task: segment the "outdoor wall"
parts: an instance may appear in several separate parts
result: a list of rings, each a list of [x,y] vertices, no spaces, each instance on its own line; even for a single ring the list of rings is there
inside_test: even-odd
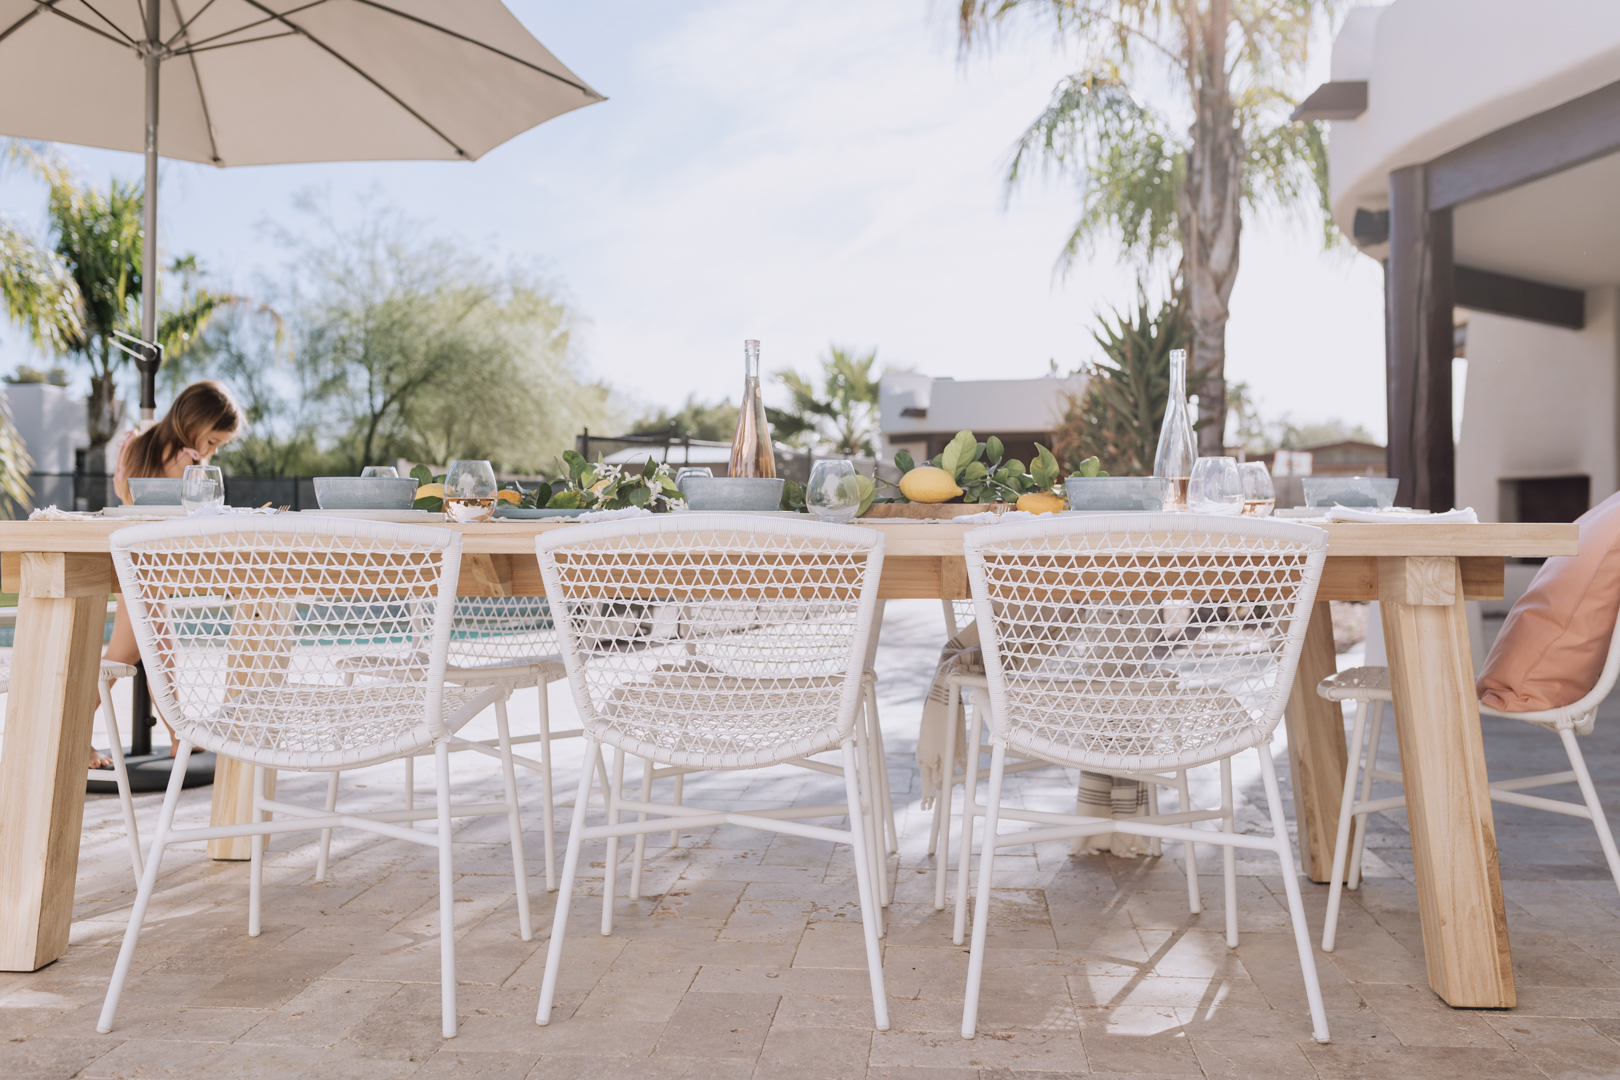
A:
[[[1620,289],[1612,286],[1587,291],[1587,325],[1581,332],[1476,312],[1469,312],[1466,351],[1469,365],[1457,459],[1457,503],[1474,507],[1483,520],[1498,520],[1498,484],[1500,479],[1583,474],[1591,476],[1593,504],[1611,495],[1620,484],[1617,468],[1616,402],[1620,399],[1620,383],[1617,379],[1617,305]]]
[[[1620,3],[1567,0],[1399,0],[1382,8],[1361,7],[1350,11],[1332,54],[1331,78],[1369,81],[1368,110],[1355,120],[1331,122],[1329,148],[1332,201],[1335,220],[1349,234],[1355,209],[1387,207],[1387,175],[1391,170],[1426,161],[1482,135],[1613,82],[1620,67]]]

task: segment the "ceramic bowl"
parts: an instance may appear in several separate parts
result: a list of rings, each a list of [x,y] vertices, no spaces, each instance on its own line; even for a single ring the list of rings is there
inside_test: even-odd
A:
[[[315,477],[314,482],[316,497],[321,510],[408,510],[413,508],[418,481],[412,478],[363,477]]]
[[[1330,507],[1336,505],[1359,508],[1387,508],[1393,506],[1399,483],[1398,478],[1309,476],[1300,478],[1306,507]]]
[[[182,480],[178,478],[130,478],[128,482],[135,505],[181,505]]]
[[[1170,499],[1170,480],[1160,477],[1071,477],[1066,479],[1065,486],[1070,511],[1085,512],[1152,512],[1164,510]]]
[[[745,478],[688,476],[684,492],[689,508],[695,511],[715,512],[736,511],[779,511],[785,480],[778,478]]]
[[[521,508],[498,505],[494,512],[494,519],[515,520],[538,520],[577,517],[587,512],[583,509]]]

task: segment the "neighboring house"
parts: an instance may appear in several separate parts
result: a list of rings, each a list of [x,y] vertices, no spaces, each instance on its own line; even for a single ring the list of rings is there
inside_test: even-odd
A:
[[[1386,448],[1382,445],[1354,440],[1298,446],[1289,449],[1311,455],[1311,475],[1386,477]],[[1261,455],[1248,455],[1247,460],[1264,462],[1274,473],[1275,450]]]
[[[1385,7],[1351,9],[1333,44],[1330,81],[1305,100],[1295,117],[1330,120],[1329,165],[1333,218],[1361,251],[1385,264],[1390,475],[1402,478],[1401,502],[1434,508],[1471,505],[1484,520],[1570,520],[1620,487],[1620,123],[1620,4],[1572,0],[1397,0]],[[1453,364],[1465,355],[1466,379],[1460,430],[1453,441]]]
[[[34,492],[32,507],[56,505],[64,509],[75,509],[73,476],[78,455],[89,445],[85,396],[48,383],[4,384],[0,391],[6,396],[16,428],[26,444],[33,463],[29,483]]]
[[[1084,392],[1085,377],[1047,377],[1013,380],[957,380],[914,373],[886,372],[880,382],[881,459],[888,461],[897,450],[906,449],[918,463],[939,453],[959,430],[972,430],[981,442],[993,434],[1003,442],[1007,456],[1029,463],[1037,442],[1050,448],[1070,396]]]

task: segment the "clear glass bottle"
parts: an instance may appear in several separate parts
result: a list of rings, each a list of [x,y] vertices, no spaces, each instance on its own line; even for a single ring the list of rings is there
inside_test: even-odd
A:
[[[1189,481],[1198,459],[1198,446],[1190,415],[1186,390],[1187,353],[1179,348],[1170,352],[1169,373],[1170,381],[1168,399],[1155,455],[1154,476],[1172,479],[1171,492],[1172,505],[1166,509],[1183,510],[1187,509],[1187,494]]]
[[[776,474],[772,442],[759,382],[759,340],[745,340],[745,383],[738,422],[731,450],[729,477],[775,478]]]

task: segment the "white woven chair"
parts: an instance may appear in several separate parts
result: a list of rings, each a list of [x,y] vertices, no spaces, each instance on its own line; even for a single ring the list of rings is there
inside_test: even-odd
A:
[[[1279,858],[1316,1039],[1326,1042],[1328,1030],[1269,744],[1287,702],[1326,553],[1324,530],[1272,520],[1169,514],[1132,514],[988,526],[965,534],[965,554],[985,654],[992,752],[962,1031],[967,1039],[975,1035],[995,854],[1001,848],[1114,831],[1224,846],[1228,945],[1237,945],[1235,847],[1271,851]],[[1002,785],[1008,753],[1119,775],[1160,773],[1220,762],[1222,806],[1143,818],[1085,817],[1002,806]],[[1230,758],[1248,748],[1257,751],[1272,821],[1272,836],[1235,833]],[[1034,823],[1036,828],[1001,835],[1001,818]],[[1222,831],[1187,828],[1190,822],[1219,819]]]
[[[116,679],[135,676],[135,667],[102,659],[99,670],[99,701],[104,733],[109,743],[108,754],[113,762],[113,777],[121,803],[134,876],[138,882],[142,874],[143,860],[122,743],[112,699],[112,686]],[[8,694],[12,661],[7,657],[0,657],[0,694]],[[106,782],[106,769],[87,769],[87,781]]]
[[[541,801],[546,889],[556,889],[555,841],[551,741],[584,736],[582,729],[553,731],[550,726],[547,687],[565,677],[548,605],[544,597],[459,597],[456,602],[445,677],[446,685],[472,687],[501,686],[510,693],[529,688],[538,688],[538,732],[507,738],[511,747],[539,742],[539,760],[512,753],[513,763],[539,773],[542,789]],[[450,752],[473,751],[500,758],[500,739],[474,740],[457,737],[451,740]],[[328,867],[331,835],[328,829],[320,838],[315,879],[324,882]],[[404,759],[405,808],[414,809],[415,783],[414,758]],[[329,776],[326,809],[334,812],[341,773],[334,772]],[[494,704],[498,730],[508,730],[507,701],[504,697]],[[359,669],[373,658],[359,658],[349,663]],[[420,667],[426,658],[416,657],[413,662]]]
[[[448,749],[452,732],[507,692],[501,687],[446,687],[443,683],[461,549],[460,536],[447,530],[366,521],[288,515],[183,519],[127,528],[111,534],[111,551],[156,703],[179,739],[178,754],[98,1028],[109,1031],[168,845],[226,837],[252,836],[247,933],[259,935],[264,836],[345,826],[436,848],[439,856],[442,1033],[456,1034],[452,817],[501,814],[517,829],[517,800],[509,747],[503,744],[504,802],[452,805]],[[436,808],[341,814],[265,796],[266,770],[317,772],[360,767],[418,754],[429,747],[436,753]],[[195,746],[253,765],[252,823],[175,829],[173,821],[187,761]],[[523,937],[531,937],[521,844],[513,844],[514,877]],[[435,820],[433,832],[408,827],[416,820]],[[358,655],[376,662],[357,671],[351,662]],[[425,653],[425,667],[410,660]]]
[[[1322,944],[1324,951],[1333,951],[1343,887],[1358,888],[1368,814],[1405,808],[1404,794],[1373,799],[1370,792],[1374,779],[1401,783],[1401,772],[1376,768],[1376,759],[1385,709],[1393,700],[1387,667],[1373,666],[1345,670],[1321,681],[1316,692],[1330,701],[1355,701],[1348,765],[1336,839]],[[1620,890],[1620,854],[1576,736],[1592,733],[1598,707],[1612,692],[1620,675],[1620,625],[1617,621],[1603,669],[1591,690],[1577,701],[1563,708],[1531,712],[1508,712],[1480,703],[1480,715],[1520,720],[1559,734],[1571,767],[1568,771],[1490,782],[1491,800],[1591,820],[1616,887]],[[1528,789],[1577,783],[1584,801],[1576,803],[1523,794]],[[1354,820],[1353,844],[1350,834]]]
[[[876,532],[855,527],[730,515],[687,514],[576,526],[541,535],[537,550],[575,700],[586,727],[586,763],[597,760],[602,745],[613,749],[606,823],[591,827],[584,820],[594,769],[581,770],[536,1021],[549,1022],[582,841],[607,839],[601,933],[611,933],[620,837],[666,831],[675,821],[685,828],[734,824],[852,845],[877,1028],[888,1028],[878,939],[880,914],[874,887],[882,825],[869,808],[877,790],[860,716],[866,651],[882,564],[883,538]],[[734,770],[792,764],[843,775],[846,803],[736,812],[652,801],[645,777],[640,799],[625,798],[622,788],[626,753],[668,766],[704,770]],[[801,819],[847,816],[848,830],[804,823]],[[824,751],[839,751],[841,764],[808,760]],[[652,633],[637,629],[650,616]]]

